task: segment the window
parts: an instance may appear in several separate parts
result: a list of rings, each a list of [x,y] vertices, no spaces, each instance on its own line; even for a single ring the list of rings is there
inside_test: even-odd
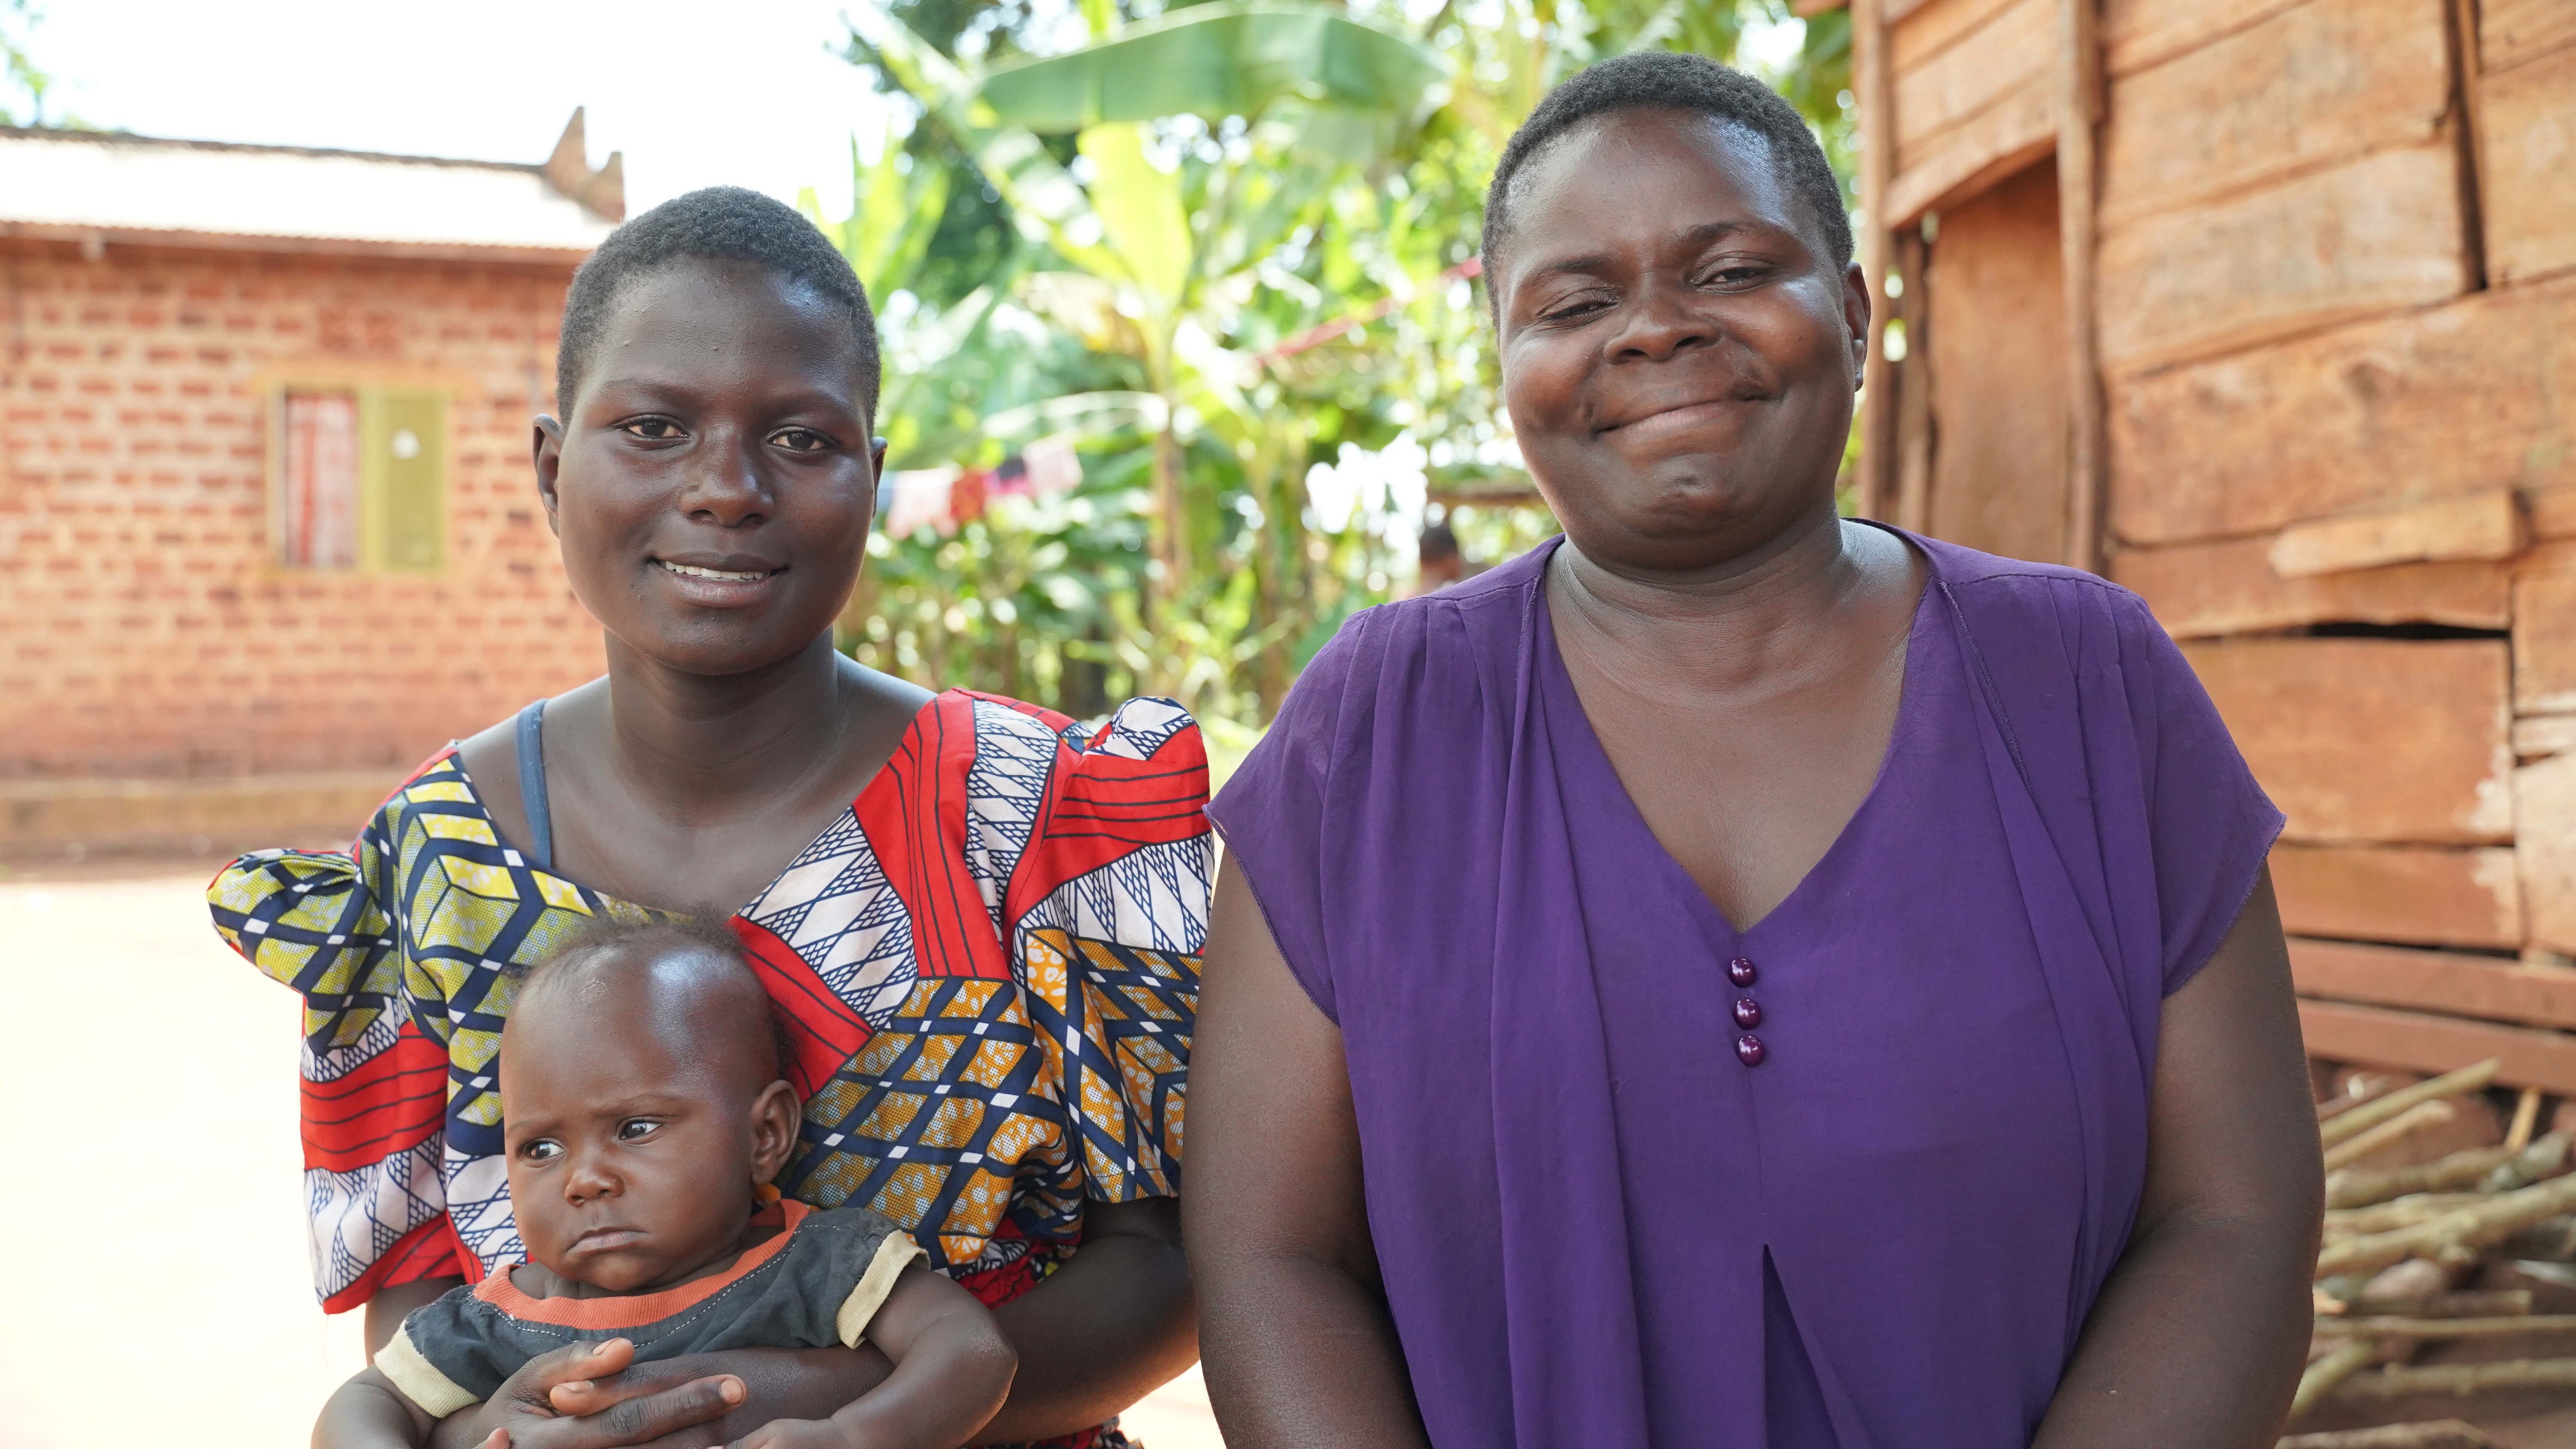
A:
[[[280,392],[275,412],[278,439],[272,509],[274,559],[288,569],[435,572],[445,563],[446,400],[442,393],[416,390],[289,387]]]
[[[278,562],[292,568],[339,569],[355,565],[357,545],[358,431],[356,399],[351,394],[289,391],[283,400],[283,473],[278,493]]]

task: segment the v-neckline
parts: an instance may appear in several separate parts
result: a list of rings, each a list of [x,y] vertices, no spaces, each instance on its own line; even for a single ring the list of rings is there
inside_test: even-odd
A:
[[[843,816],[854,812],[870,793],[888,779],[894,764],[951,690],[937,691],[914,712],[889,757],[833,816],[766,883],[728,913],[736,915],[769,895],[814,845],[842,827]],[[597,901],[665,915],[677,913],[624,898],[577,880],[550,864],[540,867],[526,851],[513,844],[483,797],[458,743],[450,743],[449,754],[457,774],[473,804],[491,831],[496,847],[520,857],[525,868],[556,879]]]
[[[1551,541],[1533,577],[1537,681],[1552,737],[1562,733],[1574,755],[1572,763],[1593,775],[1598,792],[1614,797],[1614,827],[1641,837],[1653,859],[1678,880],[1680,892],[1716,940],[1740,943],[1785,914],[1811,892],[1811,886],[1854,846],[1861,824],[1884,793],[1910,716],[1915,712],[1922,650],[1939,579],[1937,562],[1904,531],[1868,520],[1853,520],[1890,532],[1925,566],[1924,585],[1908,627],[1897,705],[1885,746],[1867,791],[1826,848],[1782,897],[1749,925],[1738,928],[1651,828],[1599,738],[1579,695],[1554,633],[1547,579],[1562,535]]]

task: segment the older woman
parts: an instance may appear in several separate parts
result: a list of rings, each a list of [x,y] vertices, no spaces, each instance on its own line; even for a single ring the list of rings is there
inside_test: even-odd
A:
[[[2277,1433],[2303,1355],[2321,1178],[2286,961],[2262,862],[2279,823],[2180,657],[2136,598],[2087,574],[1986,556],[1836,516],[1832,491],[1865,348],[1867,300],[1837,189],[1806,127],[1759,84],[1702,60],[1654,53],[1596,65],[1551,94],[1507,149],[1489,195],[1485,243],[1506,397],[1528,465],[1566,533],[1477,581],[1358,616],[1320,656],[1212,813],[1229,844],[1213,917],[1194,1091],[1188,1233],[1209,1386],[1231,1445],[1444,1446],[2257,1446]]]
[[[993,1304],[1022,1361],[1008,1402],[980,1440],[1123,1444],[1101,1421],[1192,1361],[1195,1324],[1176,1230],[1180,1104],[1206,899],[1205,764],[1194,723],[1168,702],[1134,701],[1095,732],[1037,708],[957,690],[936,694],[860,667],[833,651],[832,629],[861,567],[883,444],[870,444],[880,370],[870,307],[846,260],[795,211],[750,192],[722,187],[680,197],[624,224],[578,273],[567,301],[557,380],[563,417],[535,420],[535,480],[577,597],[606,628],[608,674],[436,754],[390,798],[347,855],[275,851],[244,857],[211,887],[215,924],[255,965],[305,996],[304,1131],[318,1292],[330,1310],[365,1308],[371,1350],[416,1306],[521,1257],[501,1153],[496,1054],[515,964],[536,961],[591,915],[730,914],[793,1041],[803,1141],[781,1185],[815,1206],[863,1203],[910,1228],[937,1266]],[[868,1351],[743,1350],[638,1367],[571,1349],[535,1360],[491,1401],[442,1424],[438,1443],[480,1444],[496,1428],[518,1449],[720,1442],[772,1418],[828,1415],[888,1371]]]

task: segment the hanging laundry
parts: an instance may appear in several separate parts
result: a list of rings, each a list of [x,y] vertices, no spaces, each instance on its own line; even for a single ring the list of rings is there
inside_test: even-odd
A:
[[[1038,498],[1069,491],[1079,485],[1084,475],[1072,434],[1059,434],[1033,442],[1022,455],[1030,488]]]
[[[1021,454],[1006,459],[991,473],[990,496],[995,499],[1010,497],[1034,497],[1034,490],[1026,460]]]
[[[879,480],[878,513],[886,536],[905,539],[925,525],[948,537],[964,524],[985,516],[991,501],[1011,497],[1039,498],[1069,491],[1082,481],[1082,469],[1071,434],[1043,438],[992,470],[965,469],[955,465],[885,473]]]
[[[879,491],[884,533],[890,538],[904,539],[924,526],[938,526],[942,532],[952,531],[951,492],[962,471],[953,466],[886,473]]]
[[[992,472],[991,497],[1044,497],[1069,491],[1080,484],[1083,474],[1072,434],[1060,434],[1034,442],[1022,453],[1008,458]]]
[[[946,517],[935,522],[943,536],[953,533],[959,526],[984,516],[994,474],[983,470],[969,470],[959,473],[950,487]]]

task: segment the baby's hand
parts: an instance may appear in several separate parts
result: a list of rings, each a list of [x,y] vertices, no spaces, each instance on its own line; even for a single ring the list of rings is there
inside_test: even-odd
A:
[[[727,1449],[862,1449],[841,1426],[831,1420],[795,1420],[783,1419],[770,1422],[731,1445]]]

